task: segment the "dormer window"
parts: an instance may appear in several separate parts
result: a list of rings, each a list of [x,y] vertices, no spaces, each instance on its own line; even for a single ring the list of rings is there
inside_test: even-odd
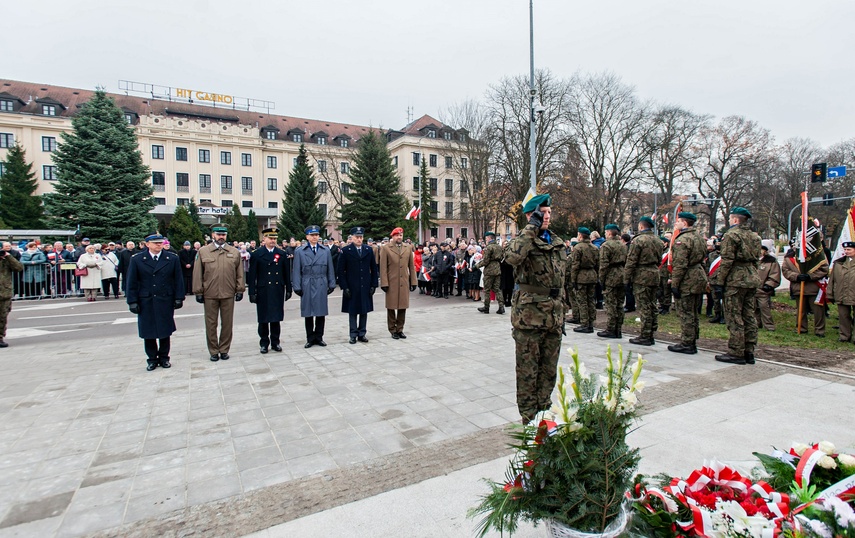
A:
[[[336,136],[334,139],[335,143],[336,141],[340,147],[345,148],[349,147],[349,143],[351,139],[350,135],[345,134],[341,134],[343,135]]]
[[[321,137],[317,137],[316,142],[320,145],[326,145],[327,143],[327,138],[323,136],[319,136]]]
[[[125,113],[124,115],[125,119],[128,124],[133,124],[133,119],[134,121],[133,115],[129,113]]]
[[[42,114],[46,116],[56,116],[56,106],[54,105],[49,105],[43,104],[42,107]]]
[[[276,132],[271,130],[265,132],[265,138],[269,140],[275,140],[276,138]]]
[[[292,141],[295,142],[303,142],[303,135],[300,133],[292,133]]]
[[[452,133],[448,131],[445,131],[443,134],[443,138],[448,141],[451,141],[452,139]]]
[[[261,129],[261,135],[264,139],[271,140],[276,140],[278,135],[279,129],[272,125],[267,125]]]
[[[13,112],[14,110],[14,102],[10,100],[7,100],[3,99],[5,100],[0,100],[0,112]]]
[[[436,130],[432,129],[428,129],[426,134],[427,138],[436,138]]]
[[[460,142],[466,142],[467,138],[467,135],[463,133],[461,133],[460,132],[459,137]]]

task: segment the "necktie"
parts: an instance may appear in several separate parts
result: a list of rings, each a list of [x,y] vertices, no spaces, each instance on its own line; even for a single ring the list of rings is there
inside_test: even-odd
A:
[[[155,262],[156,263],[157,263],[159,256],[160,255],[155,255],[153,258]]]
[[[316,254],[317,252],[317,247],[312,246],[314,247],[312,247],[313,254]]]

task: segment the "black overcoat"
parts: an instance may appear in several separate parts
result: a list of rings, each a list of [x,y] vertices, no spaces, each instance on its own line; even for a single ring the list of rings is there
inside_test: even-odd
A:
[[[351,314],[362,314],[373,311],[373,298],[370,292],[370,288],[377,288],[379,276],[378,268],[373,251],[370,247],[363,245],[360,256],[355,245],[351,244],[342,249],[339,256],[337,270],[337,280],[342,290],[350,290],[351,295],[349,299],[343,296],[342,311]]]
[[[127,277],[126,296],[128,304],[138,303],[140,310],[138,321],[139,337],[144,339],[167,338],[177,329],[174,322],[174,300],[184,300],[185,292],[183,277],[178,255],[163,249],[156,264],[150,252],[146,250],[134,255],[130,259]]]
[[[258,323],[264,323],[281,322],[284,318],[284,304],[286,292],[290,295],[292,291],[290,262],[285,251],[277,247],[270,251],[262,245],[251,253],[249,269],[247,276],[247,287],[250,295],[255,295]]]

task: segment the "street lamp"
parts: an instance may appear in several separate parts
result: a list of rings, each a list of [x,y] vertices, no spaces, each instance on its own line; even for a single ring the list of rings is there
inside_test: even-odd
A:
[[[530,184],[531,192],[536,194],[536,116],[544,112],[544,106],[537,101],[537,91],[535,87],[534,52],[533,10],[533,0],[530,0]]]

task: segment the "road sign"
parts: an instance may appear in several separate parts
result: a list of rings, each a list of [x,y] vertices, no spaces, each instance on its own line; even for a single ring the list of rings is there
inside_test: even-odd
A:
[[[827,178],[838,178],[846,176],[846,166],[840,166],[836,167],[831,167],[827,169]]]

